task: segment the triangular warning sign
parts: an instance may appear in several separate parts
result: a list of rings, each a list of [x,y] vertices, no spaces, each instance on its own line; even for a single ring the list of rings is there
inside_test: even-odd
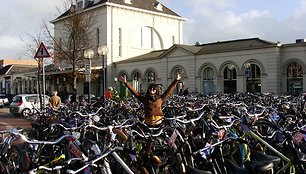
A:
[[[34,57],[35,58],[42,58],[51,57],[47,49],[43,43],[42,41]]]

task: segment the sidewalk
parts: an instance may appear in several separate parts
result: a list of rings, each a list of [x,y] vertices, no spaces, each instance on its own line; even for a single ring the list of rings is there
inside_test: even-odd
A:
[[[9,113],[9,108],[7,107],[2,107],[4,108],[0,108],[0,113]]]

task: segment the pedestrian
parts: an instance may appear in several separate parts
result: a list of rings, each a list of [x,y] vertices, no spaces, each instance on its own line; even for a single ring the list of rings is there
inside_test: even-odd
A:
[[[61,98],[56,94],[58,94],[57,91],[53,91],[52,95],[49,100],[49,107],[53,110],[58,110],[56,109],[60,108],[61,102]]]
[[[145,123],[151,126],[153,126],[161,124],[164,116],[164,114],[162,110],[162,105],[164,102],[171,94],[181,78],[180,74],[177,74],[176,78],[175,79],[161,96],[159,93],[159,89],[158,85],[154,83],[149,86],[146,93],[143,95],[136,90],[127,80],[125,75],[121,75],[119,79],[119,80],[125,84],[125,85],[135,97],[139,99],[139,101],[143,103],[144,107],[145,115],[145,120],[144,118]]]
[[[108,88],[105,94],[105,98],[107,99],[111,99],[112,97],[112,91],[111,87],[108,87]]]
[[[72,95],[70,98],[70,104],[77,103],[77,92],[76,88],[73,88]]]

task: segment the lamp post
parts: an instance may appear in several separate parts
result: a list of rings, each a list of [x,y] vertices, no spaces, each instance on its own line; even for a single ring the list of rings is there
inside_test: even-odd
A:
[[[89,106],[91,106],[91,83],[90,85],[91,79],[91,59],[92,59],[94,55],[94,51],[91,49],[86,49],[84,52],[84,57],[89,60],[88,64],[85,64],[85,68],[86,80],[88,83],[88,98]]]
[[[105,105],[105,98],[106,82],[106,78],[105,63],[105,56],[106,56],[108,52],[108,48],[107,45],[102,45],[98,47],[97,51],[99,56],[102,56],[102,75],[103,73],[102,78],[103,78],[102,81],[102,88],[103,102],[104,107]]]

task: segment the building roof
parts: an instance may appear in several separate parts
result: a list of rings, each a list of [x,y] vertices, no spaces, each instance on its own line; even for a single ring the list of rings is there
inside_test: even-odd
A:
[[[9,71],[11,69],[12,65],[7,65],[9,66],[6,66],[0,69],[0,75],[6,75]]]
[[[252,49],[267,48],[274,47],[278,46],[278,43],[271,42],[267,41],[257,38],[247,38],[249,39],[244,39],[225,41],[219,42],[221,41],[210,43],[204,44],[188,45],[176,44],[174,45],[170,48],[166,50],[158,50],[145,54],[139,56],[116,62],[117,64],[124,63],[136,62],[148,60],[160,59],[165,55],[173,50],[177,49],[178,48],[183,49],[197,55],[214,53],[225,52],[238,51]]]
[[[262,48],[273,47],[277,46],[278,43],[271,42],[267,41],[257,38],[246,38],[248,39],[244,39],[225,41],[220,41],[212,43],[198,45],[198,47],[202,47],[201,48],[197,53],[198,54],[205,54],[223,52],[236,51],[245,50]]]
[[[37,71],[37,64],[36,66],[32,65],[8,65],[0,69],[0,75],[9,75],[20,74],[24,73],[29,72]]]
[[[124,60],[116,62],[115,62],[116,64],[121,63],[137,62],[139,61],[152,60],[160,59],[162,54],[167,50],[156,50],[158,51],[153,51],[149,53],[134,57]]]
[[[21,60],[17,59],[19,60],[11,59],[2,59],[0,60],[0,64],[1,66],[10,65],[37,65],[37,61],[35,60]]]
[[[201,49],[200,47],[192,45],[188,45],[176,44],[171,47],[171,48],[164,50],[157,50],[149,52],[149,53],[134,57],[124,60],[116,62],[116,63],[122,63],[137,62],[139,61],[152,60],[161,59],[163,56],[164,55],[170,52],[176,48],[181,48],[195,54]]]
[[[132,4],[126,3],[125,4],[125,0],[89,0],[84,9],[86,9],[100,6],[101,5],[107,3],[112,3],[117,5],[121,5],[129,7],[136,8],[143,10],[147,10],[153,12],[165,14],[174,16],[178,17],[182,17],[176,13],[162,4],[156,0],[130,0]],[[70,10],[68,10],[62,14],[58,17],[55,19],[59,19],[66,16],[70,14]],[[157,8],[156,7],[158,3],[161,7],[162,5],[162,10],[160,10]]]

